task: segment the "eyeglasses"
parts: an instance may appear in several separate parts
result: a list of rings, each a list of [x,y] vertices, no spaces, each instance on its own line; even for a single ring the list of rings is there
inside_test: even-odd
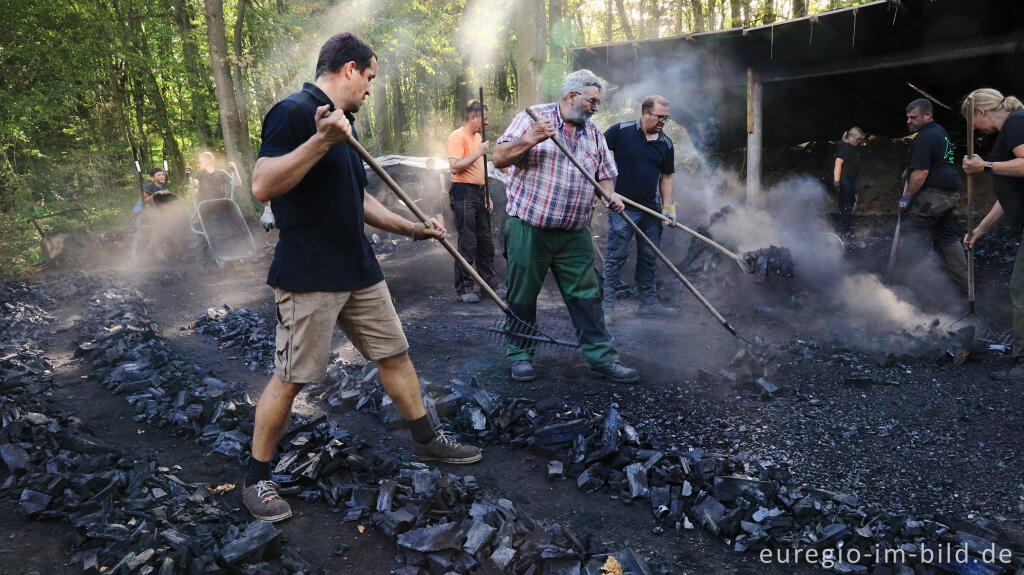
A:
[[[599,100],[595,98],[588,98],[581,95],[580,97],[584,100],[588,102],[592,108],[596,109],[600,106],[602,102]]]
[[[658,115],[647,112],[649,114],[656,118],[661,122],[667,122],[671,119],[670,115]]]

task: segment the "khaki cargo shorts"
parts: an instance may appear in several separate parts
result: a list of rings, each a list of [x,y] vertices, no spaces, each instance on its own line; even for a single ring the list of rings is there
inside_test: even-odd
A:
[[[383,280],[372,286],[359,290],[340,292],[290,292],[275,288],[275,299],[277,314],[276,346],[274,375],[288,382],[300,384],[320,382],[325,378],[330,354],[333,329],[336,324],[366,359],[373,361],[397,355],[408,350],[409,346],[386,284]]]

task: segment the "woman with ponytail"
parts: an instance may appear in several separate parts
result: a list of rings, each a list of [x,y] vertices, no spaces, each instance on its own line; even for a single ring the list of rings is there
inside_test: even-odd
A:
[[[976,155],[963,157],[963,169],[969,174],[985,172],[991,175],[996,201],[990,211],[965,240],[965,244],[970,248],[1002,218],[1006,218],[1016,236],[1020,237],[1024,227],[1024,106],[1018,98],[1004,95],[990,87],[973,91],[964,102],[961,109],[965,119],[970,112],[969,99],[973,97],[975,108],[973,122],[976,129],[988,134],[998,134],[993,147],[987,159]],[[1010,279],[1010,291],[1013,314],[1013,367],[991,374],[996,379],[1024,380],[1024,250],[1019,247]]]
[[[833,191],[838,195],[838,220],[842,228],[846,226],[856,204],[856,195],[855,184],[860,171],[861,159],[859,145],[864,141],[865,135],[863,131],[856,126],[843,133],[842,141],[837,144],[833,174]]]

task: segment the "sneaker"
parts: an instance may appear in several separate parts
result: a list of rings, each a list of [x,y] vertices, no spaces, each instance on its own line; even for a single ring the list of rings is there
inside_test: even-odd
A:
[[[468,293],[462,294],[459,296],[461,303],[474,304],[480,302],[480,297],[475,293],[472,292]]]
[[[660,303],[660,301],[655,300],[653,301],[641,301],[638,307],[638,314],[648,317],[656,317],[675,316],[681,311],[674,307]]]
[[[413,442],[413,452],[415,456],[424,461],[439,461],[456,464],[463,464],[474,463],[482,458],[481,450],[477,447],[461,444],[444,431],[439,430],[438,435],[428,443]]]
[[[510,370],[511,378],[516,381],[526,382],[535,380],[536,376],[534,368],[531,361],[527,360],[520,360],[512,363]]]
[[[590,368],[590,374],[597,377],[610,380],[616,383],[635,383],[639,382],[641,378],[637,370],[623,366],[618,360],[607,365],[596,368]]]
[[[288,503],[281,498],[277,491],[278,485],[271,480],[262,480],[251,486],[244,486],[242,492],[242,500],[244,505],[255,518],[269,522],[276,522],[292,517],[292,512]]]

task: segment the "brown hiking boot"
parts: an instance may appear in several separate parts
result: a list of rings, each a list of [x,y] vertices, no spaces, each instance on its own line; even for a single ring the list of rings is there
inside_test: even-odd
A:
[[[474,463],[482,458],[481,451],[478,447],[460,444],[450,435],[440,429],[437,436],[429,442],[425,443],[413,442],[413,452],[415,456],[424,461],[440,461],[448,463],[461,464]]]
[[[278,485],[271,480],[262,480],[251,486],[244,486],[242,492],[242,500],[244,505],[255,518],[269,522],[276,522],[289,518],[292,514],[289,504],[281,498],[277,491]]]

